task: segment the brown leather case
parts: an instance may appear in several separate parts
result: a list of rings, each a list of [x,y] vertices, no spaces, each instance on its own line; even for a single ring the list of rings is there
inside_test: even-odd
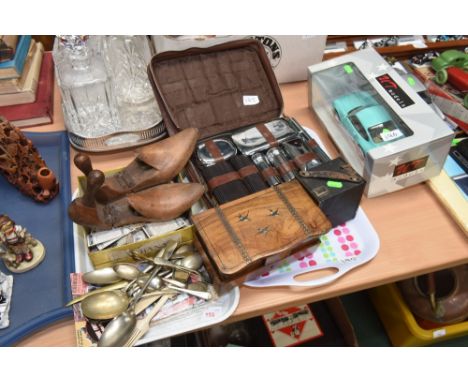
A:
[[[148,74],[167,129],[171,135],[190,127],[199,128],[201,140],[248,126],[265,123],[281,116],[283,107],[281,92],[262,44],[255,40],[240,40],[205,48],[192,48],[184,51],[166,52],[153,56],[148,67]],[[300,247],[315,241],[332,226],[298,182],[292,182],[246,196],[219,206],[213,202],[213,208],[192,217],[203,245],[211,261],[223,280],[233,280],[263,264],[266,258],[273,255],[287,256]],[[189,165],[188,170],[197,181],[202,181],[195,165]]]
[[[205,211],[192,217],[207,251],[219,273],[227,280],[235,278],[260,266],[266,258],[275,255],[285,256],[302,247],[313,243],[323,234],[331,229],[331,224],[297,181],[293,181],[276,186]]]
[[[148,67],[148,72],[166,127],[171,135],[188,127],[198,128],[202,139],[250,125],[266,122],[278,117],[282,114],[283,103],[281,93],[273,71],[262,44],[255,40],[240,40],[205,48],[192,48],[184,51],[166,52],[153,56]],[[244,104],[244,96],[258,96],[258,104]]]

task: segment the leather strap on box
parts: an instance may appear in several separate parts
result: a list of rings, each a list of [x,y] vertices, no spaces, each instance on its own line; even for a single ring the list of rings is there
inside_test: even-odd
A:
[[[207,182],[209,188],[212,190],[220,186],[233,181],[237,180],[241,180],[241,177],[238,172],[234,171],[232,171],[227,173],[220,175],[214,177]]]
[[[256,125],[256,127],[260,133],[270,145],[270,146],[275,147],[273,146],[278,146],[278,142],[274,136],[267,127],[263,124],[258,124],[260,125]]]
[[[278,174],[275,168],[271,167],[269,167],[261,171],[261,173],[265,180],[269,179],[267,178],[278,176]]]
[[[317,141],[316,143],[315,139],[309,139],[311,140],[307,141],[308,145],[312,148],[314,148],[318,146]]]
[[[209,153],[213,159],[221,159],[224,157],[223,156],[219,148],[213,140],[209,140],[205,142],[204,143],[206,148]]]
[[[248,166],[241,168],[237,170],[239,174],[242,178],[246,178],[246,177],[254,174],[258,174],[258,170],[256,166],[254,165],[248,165]]]
[[[294,167],[288,162],[282,162],[278,167],[278,169],[281,175],[283,175],[294,170]]]
[[[310,152],[302,154],[294,158],[294,161],[297,166],[301,166],[304,165],[313,160],[318,160],[317,154]]]

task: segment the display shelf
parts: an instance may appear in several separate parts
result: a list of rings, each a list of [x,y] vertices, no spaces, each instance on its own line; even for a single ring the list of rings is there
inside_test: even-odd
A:
[[[317,288],[299,288],[285,287],[257,288],[241,287],[240,305],[227,322],[232,322],[260,315],[267,312],[299,304],[309,303],[358,291],[456,265],[468,263],[467,238],[426,184],[420,184],[398,192],[371,199],[363,198],[361,205],[380,237],[381,245],[379,252],[372,261],[350,272],[332,284]],[[336,150],[312,111],[307,106],[307,82],[280,85],[284,101],[284,113],[297,119],[301,124],[314,130],[320,137],[332,157],[336,155]],[[49,327],[19,343],[22,346],[74,346],[75,342],[74,336],[73,321],[69,320]],[[102,155],[91,155],[94,165],[103,170],[115,168],[124,165],[130,161],[133,154],[128,152]],[[58,96],[56,97],[55,121],[53,125],[34,128],[32,131],[63,130],[63,123]],[[72,189],[76,188],[78,170],[72,165],[71,175]]]
[[[468,47],[468,38],[457,40],[433,42],[427,40],[427,36],[423,36],[426,47],[417,47],[412,44],[388,47],[380,47],[376,49],[381,55],[388,56],[392,56],[399,59],[412,57],[411,56],[425,53],[429,51],[443,51],[449,49],[459,49]],[[346,51],[342,52],[332,52],[324,54],[323,60],[327,60],[341,55],[350,53],[357,50],[353,45],[354,41],[386,37],[382,35],[329,35],[327,38],[327,43],[334,42],[345,42],[347,47]]]

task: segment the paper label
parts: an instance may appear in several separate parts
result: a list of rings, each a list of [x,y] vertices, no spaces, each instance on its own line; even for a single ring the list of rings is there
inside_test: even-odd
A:
[[[442,337],[446,335],[446,329],[444,328],[442,329],[441,329],[433,331],[433,338],[437,338]]]
[[[376,78],[377,81],[387,93],[396,103],[400,108],[405,108],[409,106],[414,105],[414,102],[406,93],[395,81],[389,74],[385,74],[377,77]]]
[[[387,142],[403,136],[403,135],[400,130],[395,129],[395,130],[383,132],[380,135],[383,141]]]
[[[244,106],[247,106],[256,105],[260,103],[259,97],[256,95],[244,95],[243,98],[243,102]]]
[[[396,176],[392,179],[394,179],[394,181],[398,181],[404,179],[420,174],[424,172],[425,168],[421,168],[421,169],[416,170]]]
[[[8,276],[4,274],[0,270],[0,330],[9,326],[9,312],[11,304],[11,300],[13,284],[13,276],[10,275]]]
[[[393,174],[394,180],[398,180],[407,178],[424,172],[429,156],[428,156],[400,164],[395,166]]]
[[[264,321],[270,334],[270,336],[275,346],[294,346],[313,339],[314,338],[322,336],[323,334],[313,314],[307,305],[300,306],[288,308],[280,311],[269,313],[263,316]]]
[[[207,318],[212,319],[216,318],[221,315],[223,311],[221,306],[214,306],[208,309],[204,312],[204,316]]]
[[[87,241],[88,247],[90,247],[113,240],[114,241],[131,232],[131,227],[119,227],[121,228],[116,228],[109,230],[101,231],[90,233],[87,237]]]

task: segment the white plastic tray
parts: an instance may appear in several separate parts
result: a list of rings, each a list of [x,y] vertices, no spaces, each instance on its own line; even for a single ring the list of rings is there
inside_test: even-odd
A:
[[[156,322],[142,339],[136,343],[136,346],[181,334],[217,324],[225,320],[232,314],[239,304],[240,295],[239,288],[235,287],[226,292],[220,294],[219,298],[175,315]],[[75,255],[75,268],[77,273],[84,273],[94,269],[87,254],[86,239],[77,225],[73,224]],[[76,197],[77,193],[73,195]]]
[[[331,283],[351,270],[366,263],[375,257],[378,251],[380,243],[377,233],[362,209],[360,207],[354,219],[334,228],[326,234],[321,237],[321,242],[318,246],[310,247],[280,261],[272,263],[249,275],[243,284],[253,287],[288,286],[300,286],[317,287]],[[325,269],[332,268],[337,272],[329,275],[306,281],[301,281],[295,278],[302,274]],[[317,135],[309,129],[305,129],[310,134],[325,151],[324,146]]]

